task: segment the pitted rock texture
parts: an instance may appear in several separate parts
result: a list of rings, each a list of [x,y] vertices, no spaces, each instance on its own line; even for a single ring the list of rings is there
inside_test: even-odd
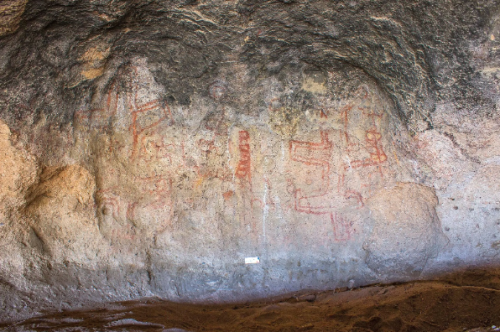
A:
[[[441,230],[441,226],[435,210],[438,200],[433,190],[428,187],[416,184],[400,183],[390,189],[383,189],[369,199],[368,205],[375,221],[374,230],[371,234],[365,246],[368,253],[366,263],[372,270],[393,276],[408,276],[413,277],[417,276],[423,271],[428,260],[436,256],[442,247],[446,244],[446,240]]]
[[[498,71],[499,9],[497,1],[336,1],[266,1],[258,3],[243,1],[36,1],[9,3],[11,16],[0,23],[9,29],[0,40],[0,173],[0,244],[4,251],[0,276],[2,319],[31,313],[39,307],[73,307],[77,304],[151,296],[184,301],[223,301],[244,300],[307,288],[321,289],[424,278],[473,264],[496,264],[500,247],[497,235],[500,207],[497,195],[500,142],[497,136],[500,99]],[[244,264],[248,257],[259,257],[259,264]]]
[[[0,36],[6,35],[13,32],[17,29],[26,5],[27,0],[5,0],[0,5]]]

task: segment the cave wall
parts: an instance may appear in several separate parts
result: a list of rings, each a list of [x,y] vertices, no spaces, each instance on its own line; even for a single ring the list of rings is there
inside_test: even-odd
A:
[[[0,235],[0,319],[17,318],[44,308],[65,308],[105,301],[155,296],[181,301],[241,301],[303,289],[323,289],[426,278],[472,266],[498,264],[500,213],[499,63],[500,7],[493,1],[261,1],[114,1],[80,0],[28,1],[10,0],[0,4]],[[245,264],[250,257],[259,257],[258,264]]]

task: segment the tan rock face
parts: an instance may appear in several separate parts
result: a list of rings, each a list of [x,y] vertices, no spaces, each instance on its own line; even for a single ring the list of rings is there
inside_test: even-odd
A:
[[[20,148],[12,146],[11,135],[10,129],[4,122],[0,121],[0,157],[2,160],[2,166],[0,172],[0,219],[5,221],[12,208],[24,204],[24,196],[27,190],[28,186],[34,182],[36,177],[37,167],[34,158]]]
[[[0,280],[2,281],[0,291],[4,294],[11,294],[10,298],[18,299],[16,295],[12,290],[26,287],[25,273],[31,273],[29,267],[29,259],[26,258],[22,242],[25,238],[26,230],[21,216],[18,210],[25,202],[25,196],[30,185],[36,180],[37,172],[36,160],[19,145],[13,145],[13,138],[8,127],[4,122],[0,120],[0,249],[1,253],[0,258]],[[4,295],[0,302],[3,306],[11,305],[9,298]]]
[[[84,254],[95,254],[95,243],[100,239],[94,215],[91,211],[94,205],[95,182],[93,178],[86,169],[76,165],[71,165],[66,167],[45,169],[40,176],[40,182],[32,186],[29,193],[24,213],[29,218],[31,227],[42,243],[43,249],[56,263],[65,259],[70,261],[88,263]]]
[[[0,5],[0,36],[6,35],[13,32],[17,29],[26,5],[27,0],[5,0]]]

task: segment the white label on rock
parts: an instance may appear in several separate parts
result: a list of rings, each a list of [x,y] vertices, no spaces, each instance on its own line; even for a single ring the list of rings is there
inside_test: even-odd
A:
[[[248,257],[246,258],[245,259],[245,264],[256,264],[260,263],[260,261],[259,257]]]

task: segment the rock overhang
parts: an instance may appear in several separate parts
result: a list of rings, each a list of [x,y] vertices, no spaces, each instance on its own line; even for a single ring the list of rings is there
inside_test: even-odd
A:
[[[4,299],[4,306],[48,299],[54,304],[74,296],[76,302],[155,295],[178,300],[226,301],[258,297],[303,288],[334,288],[354,281],[358,285],[374,282],[420,278],[458,266],[495,260],[496,201],[494,192],[495,178],[487,175],[496,171],[498,86],[496,63],[497,6],[494,1],[454,2],[339,1],[279,2],[71,1],[11,1],[15,20],[4,20],[9,26],[1,40],[0,117],[5,124],[3,169],[8,170],[3,187],[2,215],[5,221],[3,246],[13,252],[2,259],[7,268],[1,277],[14,300]],[[259,257],[258,264],[245,264],[245,258]],[[12,282],[10,275],[24,275]],[[39,297],[29,295],[44,289]]]

